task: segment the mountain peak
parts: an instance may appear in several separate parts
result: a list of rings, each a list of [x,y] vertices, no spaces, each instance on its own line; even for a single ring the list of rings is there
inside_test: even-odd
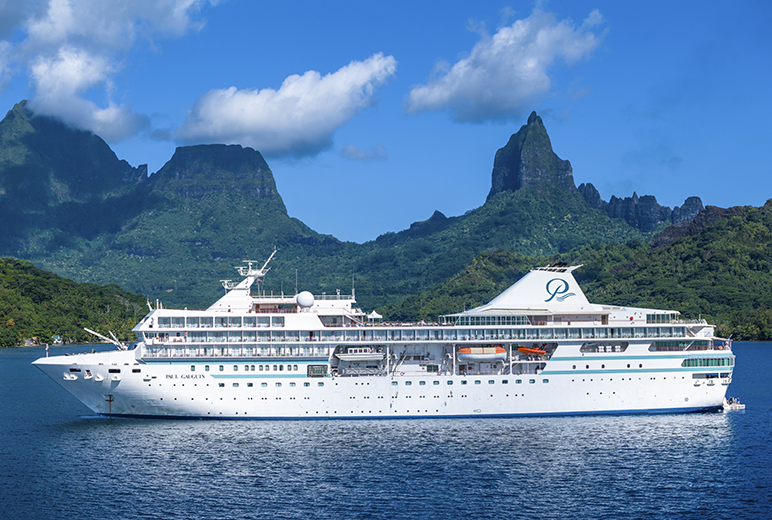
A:
[[[492,186],[487,198],[488,201],[496,194],[503,191],[516,191],[524,186],[539,187],[550,185],[572,189],[575,189],[572,168],[569,161],[560,159],[553,151],[550,140],[541,118],[534,111],[530,115],[526,124],[521,127],[519,131],[511,136],[506,146],[498,150],[495,157],[492,175]]]
[[[184,198],[200,198],[209,193],[222,192],[241,193],[248,196],[276,201],[283,207],[283,203],[276,186],[272,171],[260,153],[252,148],[235,145],[213,144],[178,147],[173,156],[160,170],[151,176],[151,182],[155,189]]]

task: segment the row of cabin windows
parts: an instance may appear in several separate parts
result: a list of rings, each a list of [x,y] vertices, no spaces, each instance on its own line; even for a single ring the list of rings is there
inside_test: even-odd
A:
[[[232,383],[232,387],[237,388],[241,385],[239,382]],[[308,382],[304,382],[302,387],[310,387],[312,383]],[[255,383],[247,382],[246,385],[249,388],[253,387]],[[295,387],[298,385],[294,382],[290,382],[288,387]],[[317,382],[317,387],[324,387],[324,382]],[[281,382],[276,382],[275,385],[277,387],[281,387],[283,386]],[[259,385],[262,387],[267,387],[268,383],[264,382]],[[225,387],[225,383],[219,383],[218,387],[222,388]]]
[[[682,363],[682,367],[706,367],[729,366],[734,366],[734,357],[723,357],[721,358],[705,358],[685,359]]]
[[[522,384],[524,380],[518,379],[514,380],[514,384]],[[481,385],[483,381],[479,380],[474,380],[474,385]],[[462,386],[468,384],[468,380],[461,380],[460,383]],[[410,386],[414,383],[411,381],[405,381],[404,384],[406,386]],[[509,380],[506,379],[501,380],[501,384],[509,384]],[[537,381],[534,379],[528,379],[529,384],[533,384]],[[453,385],[455,381],[447,380],[446,383],[448,385]],[[420,381],[417,383],[421,386],[426,385],[426,381]],[[495,380],[492,379],[487,381],[491,385],[495,384]],[[398,386],[398,381],[392,381],[391,384],[393,386]],[[546,379],[542,379],[542,383],[549,383],[549,379],[544,378]],[[440,385],[440,381],[433,381],[433,385]]]
[[[262,328],[267,327],[283,327],[286,319],[282,316],[278,317],[261,316],[263,317],[249,317],[232,316],[228,317],[157,317],[158,328],[230,328],[249,327],[253,328],[258,327]]]
[[[618,327],[544,328],[535,327],[528,329],[401,329],[397,328],[361,329],[340,329],[316,331],[295,331],[275,330],[253,331],[246,330],[210,331],[191,330],[177,333],[176,339],[166,339],[167,333],[145,332],[145,338],[161,341],[179,341],[199,343],[238,342],[335,342],[358,341],[376,342],[381,341],[445,341],[468,340],[542,340],[565,339],[610,339],[656,337],[660,338],[681,337],[685,336],[685,327]]]
[[[271,366],[273,371],[285,371],[285,365],[274,364],[274,365],[263,364],[257,365],[250,365],[246,364],[242,366],[245,372],[250,371],[271,371]],[[286,367],[286,371],[298,371],[299,369],[298,365],[292,365],[288,364]],[[239,371],[239,365],[233,365],[233,372]],[[204,365],[204,371],[210,371],[210,365]],[[191,372],[196,372],[196,365],[191,365]],[[219,365],[219,370],[220,372],[224,371],[224,365]]]

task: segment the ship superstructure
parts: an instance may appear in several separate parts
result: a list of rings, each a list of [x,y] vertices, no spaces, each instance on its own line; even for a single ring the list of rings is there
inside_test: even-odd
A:
[[[139,342],[132,349],[42,358],[33,363],[98,414],[121,416],[263,419],[332,418],[387,418],[554,415],[585,413],[641,413],[702,411],[721,408],[735,365],[729,341],[714,337],[714,327],[703,320],[683,320],[677,311],[592,304],[587,299],[571,273],[580,266],[555,265],[534,269],[486,305],[438,318],[438,322],[382,323],[374,312],[368,316],[357,307],[354,295],[267,295],[251,287],[267,273],[267,261],[260,270],[250,264],[240,270],[243,279],[238,285],[224,280],[225,295],[206,310],[168,309],[156,305],[133,330]]]

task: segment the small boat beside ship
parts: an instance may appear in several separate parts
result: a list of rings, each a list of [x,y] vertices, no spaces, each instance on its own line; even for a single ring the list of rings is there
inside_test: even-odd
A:
[[[727,398],[725,397],[723,401],[723,409],[726,413],[726,411],[735,411],[744,410],[746,406],[745,404],[741,403],[739,399],[735,397],[731,397]]]

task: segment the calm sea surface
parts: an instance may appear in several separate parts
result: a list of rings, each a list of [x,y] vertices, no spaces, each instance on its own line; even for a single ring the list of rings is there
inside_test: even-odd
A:
[[[107,419],[96,416],[29,363],[45,353],[42,348],[0,349],[0,519],[247,518],[619,518],[772,519],[772,343],[734,343],[737,365],[729,394],[748,404],[745,412],[630,416],[447,420],[315,421],[200,421]],[[52,355],[93,348],[71,346],[52,349]]]

